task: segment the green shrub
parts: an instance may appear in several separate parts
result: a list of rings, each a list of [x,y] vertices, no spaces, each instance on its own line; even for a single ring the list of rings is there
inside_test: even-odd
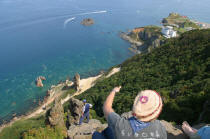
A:
[[[52,128],[49,126],[48,126],[44,128],[41,127],[36,129],[37,128],[30,129],[26,132],[24,132],[22,138],[25,139],[64,139],[65,137],[62,132],[63,132],[62,129],[56,128]]]
[[[114,102],[113,107],[116,112],[120,114],[132,110],[133,101],[138,92],[142,90],[149,89],[157,90],[164,97],[164,106],[163,111],[160,116],[160,118],[178,123],[180,123],[184,120],[188,120],[190,122],[196,122],[202,110],[203,105],[206,100],[209,99],[210,93],[210,40],[209,42],[210,34],[210,29],[206,30],[195,30],[184,33],[178,38],[168,39],[164,45],[155,49],[150,53],[137,55],[125,61],[121,66],[121,71],[111,77],[98,82],[94,87],[88,90],[78,97],[79,99],[86,98],[88,102],[92,103],[98,117],[103,117],[102,107],[105,100],[110,91],[116,86],[122,85],[121,92],[117,93]],[[178,95],[174,98],[170,98],[170,93],[175,91],[177,89]],[[204,122],[210,122],[210,117],[207,117]]]
[[[0,134],[0,139],[20,139],[22,134],[28,130],[28,129],[37,128],[45,128],[45,116],[41,116],[41,117],[25,120],[21,120],[14,123],[13,125],[6,128],[2,130],[2,132]]]

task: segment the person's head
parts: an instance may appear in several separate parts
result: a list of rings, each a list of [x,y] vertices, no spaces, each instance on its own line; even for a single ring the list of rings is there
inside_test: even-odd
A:
[[[160,96],[156,91],[150,90],[146,90],[139,92],[135,99],[133,106],[133,110],[132,111],[134,116],[139,120],[144,122],[148,122],[157,119],[162,110],[162,106],[163,106],[162,100]]]
[[[83,103],[86,103],[86,99],[83,99]]]

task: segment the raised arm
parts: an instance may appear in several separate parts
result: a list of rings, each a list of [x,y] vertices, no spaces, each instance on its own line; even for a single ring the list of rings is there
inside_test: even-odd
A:
[[[115,93],[120,91],[121,87],[120,85],[119,87],[115,87],[110,93],[108,97],[107,96],[105,103],[104,101],[103,110],[104,114],[107,120],[109,114],[112,112],[114,112],[113,108],[112,107],[113,102],[115,95]]]

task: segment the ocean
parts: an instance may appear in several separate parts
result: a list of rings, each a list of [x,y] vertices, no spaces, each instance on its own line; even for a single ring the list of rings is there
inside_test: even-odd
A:
[[[43,99],[50,86],[64,80],[70,75],[71,80],[76,72],[83,78],[98,74],[102,70],[106,70],[113,66],[122,62],[133,55],[128,49],[130,45],[119,37],[119,31],[127,31],[130,29],[147,25],[160,25],[161,19],[167,16],[171,12],[176,12],[194,19],[204,22],[210,22],[210,0],[204,0],[197,1],[193,0],[137,0],[118,0],[112,1],[90,0],[35,0],[0,0],[0,124],[5,120],[10,120],[13,114],[19,115],[24,114],[38,105],[38,100]],[[39,75],[47,77],[43,88],[37,88],[35,84],[35,80]],[[79,23],[85,18],[92,18],[96,24],[86,27]]]

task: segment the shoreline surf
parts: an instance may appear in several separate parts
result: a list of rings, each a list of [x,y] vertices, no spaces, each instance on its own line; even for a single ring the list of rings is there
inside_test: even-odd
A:
[[[29,111],[27,115],[22,115],[18,117],[15,117],[8,122],[0,125],[0,132],[5,128],[10,126],[16,122],[20,120],[25,120],[41,115],[45,114],[50,108],[50,106],[49,105],[53,103],[55,99],[56,98],[61,97],[65,92],[66,91],[60,92],[61,90],[58,89],[56,92],[56,88],[62,88],[65,86],[65,82],[62,83],[60,83],[54,86],[53,84],[50,89],[50,90],[54,90],[54,94],[53,96],[48,98],[46,102],[45,102],[41,105],[35,108],[31,111]],[[63,104],[69,100],[69,99],[73,97],[81,94],[90,88],[94,86],[96,82],[100,77],[105,76],[103,75],[105,74],[101,73],[95,76],[91,76],[80,80],[80,89],[81,90],[77,91],[71,95],[67,95],[65,98],[61,99],[61,103]],[[111,76],[120,71],[120,68],[113,68],[112,70],[108,72],[108,74],[104,77],[107,78]],[[72,84],[69,86],[73,86],[73,82]]]

